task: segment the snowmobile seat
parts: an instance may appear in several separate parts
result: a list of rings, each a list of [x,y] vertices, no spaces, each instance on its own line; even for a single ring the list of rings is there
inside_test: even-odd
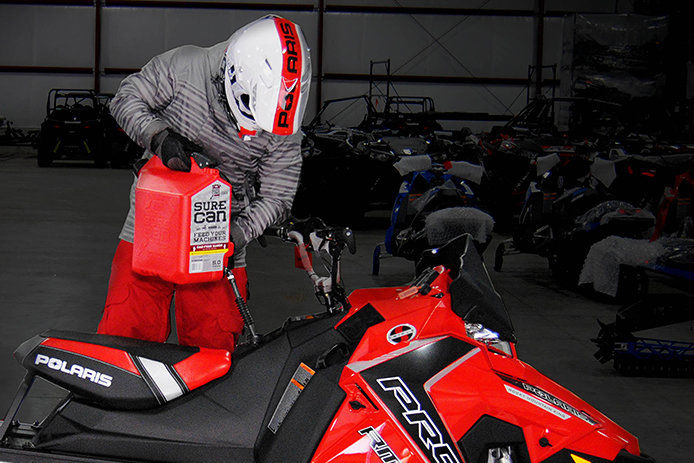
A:
[[[230,353],[226,350],[202,348],[144,341],[123,337],[65,331],[50,330],[32,338],[25,342],[15,351],[14,356],[30,374],[39,376],[72,392],[77,400],[92,402],[104,408],[123,409],[145,409],[162,405],[210,382],[226,374],[231,366]]]

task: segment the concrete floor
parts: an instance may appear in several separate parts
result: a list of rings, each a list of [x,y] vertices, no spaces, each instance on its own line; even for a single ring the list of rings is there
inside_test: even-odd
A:
[[[12,352],[20,343],[37,333],[50,328],[84,331],[95,331],[103,307],[110,263],[127,206],[127,192],[133,176],[125,170],[100,170],[74,164],[44,169],[36,167],[33,150],[0,147],[0,386],[0,414],[4,414],[24,371],[12,358]],[[656,458],[660,463],[694,461],[694,382],[688,379],[628,378],[618,375],[610,365],[601,365],[592,356],[595,349],[589,339],[597,334],[596,318],[612,322],[617,306],[595,301],[557,286],[551,280],[544,260],[535,256],[509,256],[502,273],[492,273],[492,277],[505,300],[517,331],[519,356],[552,379],[567,387],[641,439],[642,450]],[[249,250],[249,271],[252,295],[250,304],[262,333],[279,325],[289,315],[321,310],[313,298],[309,281],[303,273],[293,268],[293,252],[286,244],[271,240],[268,248],[262,249],[254,243]],[[376,220],[372,229],[357,231],[358,253],[344,258],[344,275],[348,289],[405,283],[411,276],[412,264],[400,259],[383,260],[380,277],[370,276],[371,253],[375,244],[382,240],[385,223]],[[42,387],[36,395],[39,400],[47,400],[60,394],[48,387]],[[678,327],[681,335],[691,338],[691,325]]]

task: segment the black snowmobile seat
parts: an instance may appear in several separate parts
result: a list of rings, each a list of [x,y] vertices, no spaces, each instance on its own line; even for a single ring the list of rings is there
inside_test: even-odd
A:
[[[144,341],[124,337],[51,330],[34,337],[22,344],[14,353],[15,358],[31,373],[39,376],[72,392],[78,400],[87,400],[105,408],[124,409],[142,409],[156,407],[179,397],[224,375],[229,371],[231,363],[230,353],[226,350],[202,348]]]

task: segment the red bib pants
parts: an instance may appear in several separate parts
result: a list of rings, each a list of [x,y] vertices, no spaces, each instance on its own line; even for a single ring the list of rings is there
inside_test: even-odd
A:
[[[101,334],[123,336],[164,343],[170,334],[170,305],[175,293],[175,318],[179,344],[184,345],[224,349],[233,352],[237,340],[243,328],[244,323],[235,302],[235,298],[230,284],[226,279],[206,283],[177,285],[158,278],[139,275],[132,271],[133,244],[125,241],[120,241],[113,259],[105,310],[97,331]],[[245,268],[234,268],[233,272],[242,295],[247,299],[247,276]]]

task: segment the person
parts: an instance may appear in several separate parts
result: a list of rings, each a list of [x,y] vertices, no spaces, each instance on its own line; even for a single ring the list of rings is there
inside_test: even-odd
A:
[[[173,170],[190,171],[192,152],[200,151],[219,163],[217,167],[232,183],[231,240],[234,244],[233,271],[243,296],[247,298],[247,277],[245,267],[245,245],[289,212],[296,191],[302,163],[300,128],[308,97],[311,78],[311,64],[309,50],[299,24],[271,14],[240,28],[226,41],[208,48],[182,46],[155,57],[139,71],[123,80],[110,106],[113,116],[129,136],[146,149],[145,157],[159,156],[165,165]],[[120,241],[113,259],[105,308],[97,333],[164,342],[170,334],[170,304],[174,297],[177,335],[180,344],[233,350],[244,325],[229,283],[224,280],[198,284],[176,285],[155,277],[137,275],[132,269],[136,178],[130,193],[130,210],[119,236]]]

